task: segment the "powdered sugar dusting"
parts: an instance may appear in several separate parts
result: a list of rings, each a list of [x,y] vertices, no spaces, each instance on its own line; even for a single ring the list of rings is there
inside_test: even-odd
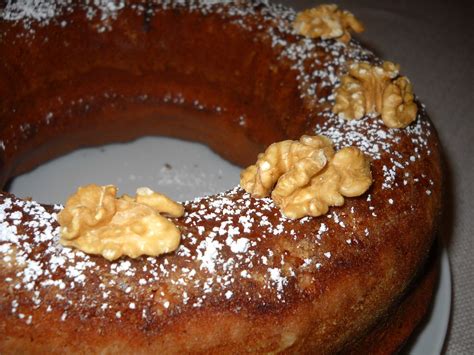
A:
[[[176,253],[156,258],[143,258],[139,260],[123,259],[110,263],[99,257],[87,255],[79,251],[63,247],[59,243],[59,228],[57,222],[57,215],[62,206],[56,206],[49,210],[35,202],[25,201],[7,196],[1,202],[0,245],[6,277],[4,282],[23,294],[22,298],[15,301],[11,308],[12,314],[22,314],[21,319],[29,319],[24,305],[32,302],[50,312],[62,310],[58,317],[65,320],[80,311],[85,318],[89,312],[99,312],[120,319],[127,312],[145,312],[147,319],[157,317],[168,309],[178,311],[185,306],[202,307],[213,294],[227,300],[235,299],[238,286],[246,282],[259,284],[255,295],[237,295],[251,302],[261,299],[267,302],[286,302],[285,294],[288,287],[296,282],[298,268],[319,270],[326,262],[327,257],[313,250],[313,254],[305,254],[306,265],[292,265],[287,258],[284,245],[290,240],[307,243],[312,237],[295,234],[295,225],[301,222],[285,219],[269,199],[256,200],[238,187],[225,193],[184,202],[186,213],[178,225],[183,232],[181,245]],[[90,288],[91,292],[76,293],[76,289]],[[321,224],[320,232],[329,230],[325,224]],[[263,247],[269,243],[274,246],[268,249]],[[322,233],[318,233],[317,240],[321,241]],[[129,300],[124,309],[123,299]],[[96,289],[100,291],[97,304]],[[156,309],[157,302],[162,308]],[[319,243],[313,238],[311,243]],[[276,245],[283,243],[281,248]]]
[[[1,13],[1,18],[8,21],[23,21],[26,27],[33,21],[45,24],[48,24],[50,20],[59,14],[63,6],[54,1],[34,0],[21,0],[17,1],[8,1],[5,7]],[[67,4],[65,0],[64,4]]]

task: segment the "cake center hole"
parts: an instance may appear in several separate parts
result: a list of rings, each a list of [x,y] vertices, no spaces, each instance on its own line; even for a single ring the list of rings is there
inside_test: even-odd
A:
[[[19,197],[30,197],[43,203],[65,203],[68,196],[75,192],[78,186],[94,183],[100,185],[113,184],[119,187],[119,194],[135,194],[136,188],[145,186],[165,194],[178,201],[190,200],[196,197],[218,193],[232,188],[238,184],[241,168],[226,161],[205,145],[198,143],[163,137],[145,137],[129,143],[104,145],[100,147],[80,149],[42,165],[30,172],[19,176],[12,180],[8,190]]]

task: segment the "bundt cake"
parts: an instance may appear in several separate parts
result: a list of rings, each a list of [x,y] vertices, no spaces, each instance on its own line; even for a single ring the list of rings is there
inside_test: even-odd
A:
[[[61,245],[58,217],[64,206],[43,204],[0,191],[0,353],[336,353],[389,353],[401,348],[427,310],[436,277],[435,260],[430,259],[441,202],[442,177],[438,137],[421,103],[407,89],[408,81],[348,34],[362,31],[362,25],[351,15],[330,6],[323,9],[338,15],[343,26],[333,29],[330,21],[312,21],[312,12],[300,17],[291,9],[261,1],[91,1],[16,1],[0,3],[0,185],[52,158],[81,147],[128,141],[144,135],[165,135],[203,142],[227,159],[243,166],[254,164],[258,155],[274,142],[318,135],[327,137],[336,150],[354,146],[370,160],[371,186],[359,196],[352,196],[318,216],[286,216],[270,196],[256,197],[239,186],[218,194],[183,202],[184,215],[170,218],[182,235],[177,250],[157,256],[123,257],[112,260]],[[376,99],[373,105],[359,99],[367,88],[363,76],[373,68],[376,75],[388,73],[378,95],[391,91],[383,100],[404,101],[389,109]],[[308,29],[307,25],[329,24],[331,32]],[[400,120],[393,120],[395,110],[401,111]]]

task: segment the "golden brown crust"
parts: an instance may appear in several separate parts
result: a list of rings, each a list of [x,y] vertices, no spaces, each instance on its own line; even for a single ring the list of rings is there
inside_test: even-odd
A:
[[[45,210],[35,202],[26,202],[4,193],[0,194],[3,239],[0,278],[1,351],[65,351],[90,353],[104,347],[110,352],[133,350],[169,352],[311,352],[328,353],[340,350],[367,333],[402,298],[412,280],[423,265],[431,247],[440,205],[441,175],[437,136],[421,105],[417,120],[405,130],[391,130],[371,116],[350,124],[330,113],[331,95],[348,58],[377,62],[376,57],[353,41],[346,46],[329,41],[305,42],[290,32],[292,15],[252,4],[242,5],[245,15],[236,15],[233,6],[221,12],[190,11],[186,8],[153,9],[150,14],[126,7],[112,21],[110,30],[97,34],[98,20],[88,20],[79,5],[48,26],[33,25],[35,36],[22,36],[23,24],[0,21],[0,31],[4,33],[0,48],[5,57],[0,72],[1,121],[0,178],[1,182],[52,157],[80,146],[131,139],[144,134],[163,134],[203,141],[225,157],[240,164],[249,164],[263,147],[275,141],[312,133],[329,135],[337,147],[355,145],[371,156],[374,184],[366,195],[348,200],[343,208],[331,209],[327,216],[291,221],[283,217],[269,199],[254,199],[240,189],[184,203],[185,216],[174,220],[184,235],[178,252],[156,258],[123,259],[115,263],[58,247],[55,209]],[[60,26],[62,20],[75,26]]]
[[[352,354],[368,353],[373,354],[380,354],[395,353],[400,350],[410,337],[413,338],[414,329],[419,328],[421,320],[425,317],[432,305],[432,299],[433,293],[437,285],[439,276],[439,262],[436,247],[434,247],[426,266],[421,275],[413,281],[408,291],[399,304],[396,304],[368,335],[354,344],[350,344],[343,353]]]

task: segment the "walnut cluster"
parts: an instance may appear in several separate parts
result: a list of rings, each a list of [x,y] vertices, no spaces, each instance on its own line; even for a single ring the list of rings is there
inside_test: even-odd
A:
[[[116,197],[117,189],[114,185],[102,186],[92,184],[80,188],[67,201],[65,207],[58,216],[58,220],[61,227],[61,244],[79,249],[85,253],[101,255],[108,260],[114,260],[124,255],[135,258],[141,255],[155,256],[176,250],[179,245],[181,233],[173,223],[161,214],[173,217],[181,217],[184,213],[184,208],[178,203],[161,194],[155,192],[147,188],[139,188],[135,197],[125,195],[119,198]]]
[[[364,31],[364,27],[360,21],[356,19],[354,15],[348,11],[341,10],[334,4],[326,4],[298,13],[294,22],[293,26],[297,33],[310,38],[335,39],[345,43],[349,42],[351,38],[350,30],[359,33]]]
[[[342,77],[340,86],[336,90],[336,97],[333,112],[338,113],[340,117],[350,120],[362,118],[365,114],[380,114],[385,124],[391,128],[403,128],[407,126],[415,120],[417,112],[417,106],[414,100],[412,86],[407,78],[403,76],[399,76],[399,66],[391,62],[386,61],[380,66],[375,66],[367,62],[353,63],[349,68],[348,74]]]
[[[240,185],[254,197],[265,197],[270,195],[283,214],[289,218],[295,219],[307,216],[318,216],[327,213],[329,206],[340,206],[344,204],[344,197],[353,197],[361,195],[368,189],[372,182],[369,159],[356,147],[348,147],[335,152],[331,140],[323,136],[302,136],[299,141],[287,140],[270,145],[265,152],[259,155],[256,164],[248,167],[241,174]]]

